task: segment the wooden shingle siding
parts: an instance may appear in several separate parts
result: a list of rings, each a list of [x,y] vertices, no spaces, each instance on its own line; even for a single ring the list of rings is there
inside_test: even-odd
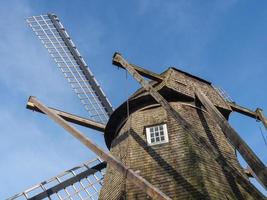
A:
[[[205,146],[197,142],[160,106],[149,106],[145,108],[141,108],[131,113],[129,118],[120,128],[115,129],[119,131],[113,134],[117,136],[112,140],[110,150],[112,154],[123,161],[127,166],[136,171],[143,177],[173,199],[199,199],[203,200],[208,199],[216,200],[265,199],[257,190],[250,191],[251,185],[248,180],[236,157],[235,150],[228,141],[218,125],[207,112],[194,101],[193,90],[195,86],[200,87],[213,102],[216,105],[229,112],[229,108],[211,85],[205,82],[186,75],[173,69],[171,69],[165,73],[169,73],[167,85],[173,89],[178,91],[186,95],[192,95],[192,101],[185,100],[177,95],[177,99],[171,102],[172,107],[188,122],[193,126],[196,133],[207,143],[213,148],[205,150]],[[125,176],[121,175],[108,166],[104,181],[104,185],[100,194],[100,199],[127,199],[131,200],[140,199],[149,199],[141,190],[125,179]],[[151,146],[147,145],[145,128],[152,125],[167,123],[169,142]],[[234,178],[232,172],[238,172],[241,176],[240,180],[246,180],[241,183]],[[214,157],[212,151],[216,151],[219,157]],[[115,114],[111,118],[122,117]],[[229,162],[231,166],[227,166]]]

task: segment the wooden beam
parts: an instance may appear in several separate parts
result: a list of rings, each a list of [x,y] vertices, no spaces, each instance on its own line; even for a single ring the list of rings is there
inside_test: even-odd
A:
[[[164,80],[164,77],[158,74],[145,69],[133,64],[130,64],[139,74],[143,76],[152,80],[160,82]],[[118,61],[116,64],[116,60],[113,60],[113,64],[121,68],[125,69],[124,65],[123,67]]]
[[[72,123],[76,124],[93,129],[102,132],[100,133],[104,133],[105,129],[105,125],[98,122],[93,121],[86,118],[81,117],[73,114],[69,113],[53,108],[49,107],[49,109],[50,109],[58,115],[60,116],[67,121],[71,122]],[[36,111],[40,113],[45,114],[44,112],[43,112],[31,102],[32,97],[30,97],[27,103],[26,108],[31,110]]]
[[[30,102],[32,102],[37,108],[43,112],[50,118],[61,126],[72,135],[81,142],[87,147],[108,163],[108,164],[116,170],[118,170],[121,174],[125,175],[126,178],[133,183],[142,190],[153,199],[162,200],[171,200],[169,197],[162,192],[139,175],[134,171],[125,165],[111,154],[106,152],[100,147],[93,142],[88,138],[81,132],[79,130],[72,126],[61,117],[55,112],[47,107],[34,97],[31,97]]]
[[[249,109],[236,104],[231,102],[227,102],[229,106],[230,106],[233,111],[240,113],[245,115],[256,119],[257,117],[257,113]]]
[[[199,90],[195,91],[197,97],[213,118],[218,124],[231,144],[236,148],[244,159],[248,164],[262,185],[267,189],[267,171],[266,166],[262,162],[252,150],[243,140],[238,134],[230,125],[228,122],[219,111],[205,95]]]
[[[135,68],[124,59],[119,53],[115,53],[113,57],[113,64],[116,65],[120,65],[124,67],[142,86],[145,90],[149,92],[152,97],[166,110],[168,114],[172,116],[182,127],[190,133],[191,133],[191,125],[185,121],[179,113],[177,113],[162,95],[152,87],[152,85],[147,82],[138,72]],[[196,135],[194,132],[192,135]]]
[[[154,89],[152,85],[147,82],[132,66],[132,65],[127,62],[119,53],[115,53],[113,57],[113,64],[117,65],[118,64],[123,66],[142,86],[165,110],[169,115],[173,117],[173,118],[180,126],[186,130],[189,135],[199,144],[203,144],[204,148],[203,149],[207,151],[210,156],[210,154],[209,150],[212,151],[212,153],[213,159],[217,159],[220,156],[218,152],[213,151],[213,149],[209,143],[205,143],[205,140],[195,131],[194,130],[191,124],[186,121],[169,103],[159,92]]]
[[[258,108],[257,107],[256,111],[258,118],[261,120],[267,130],[267,120],[264,115],[262,109]]]
[[[221,164],[221,167],[232,174],[235,179],[240,183],[247,183],[247,187],[248,187],[259,196],[262,196],[258,191],[248,180],[244,178],[243,174],[241,174],[237,171],[234,171],[235,167],[225,159],[221,160],[222,158],[219,152],[212,147],[209,143],[194,130],[193,126],[189,123],[174,109],[172,107],[164,98],[164,97],[159,94],[149,83],[145,81],[139,73],[118,53],[115,53],[113,57],[113,64],[117,65],[118,64],[124,66],[124,67],[142,86],[145,90],[149,92],[152,97],[163,107],[170,116],[172,116],[175,121],[195,140],[197,144],[202,146],[202,148],[200,148],[208,154],[205,154],[211,158],[211,159],[215,159],[217,162]],[[233,169],[231,170],[229,171],[229,169]]]
[[[262,109],[258,108],[257,107],[256,111],[253,111],[249,109],[236,104],[235,103],[227,102],[229,106],[230,106],[233,111],[240,113],[245,115],[256,119],[261,121],[264,125],[267,130],[267,120],[264,115]]]

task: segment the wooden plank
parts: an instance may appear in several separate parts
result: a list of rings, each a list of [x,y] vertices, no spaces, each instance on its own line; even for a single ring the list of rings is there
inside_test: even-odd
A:
[[[148,91],[153,98],[173,117],[181,126],[190,132],[190,130],[188,130],[190,128],[190,124],[185,121],[171,106],[151,85],[145,81],[141,75],[136,71],[134,67],[125,60],[119,53],[115,53],[113,57],[113,64],[115,65],[119,65],[124,66],[124,67],[142,86],[146,91]]]
[[[49,109],[50,109],[58,115],[60,116],[67,121],[86,127],[91,128],[95,130],[99,131],[103,134],[105,130],[105,125],[95,121],[91,120],[69,113],[53,108],[49,107]],[[39,109],[31,102],[29,101],[33,98],[30,97],[28,102],[26,108],[31,110],[36,111],[40,113],[45,114],[44,112],[43,112]]]
[[[115,53],[113,57],[113,64],[118,65],[122,65],[142,86],[145,90],[149,92],[152,97],[163,107],[170,116],[172,116],[175,121],[185,130],[196,142],[196,144],[201,145],[201,149],[207,153],[206,155],[220,163],[222,168],[223,168],[232,174],[236,181],[240,183],[246,183],[248,188],[260,197],[262,196],[260,192],[246,179],[245,179],[243,175],[238,172],[239,171],[234,169],[236,168],[230,164],[227,160],[221,160],[221,156],[219,152],[214,149],[210,144],[206,142],[206,140],[197,133],[194,129],[190,123],[189,123],[177,112],[172,107],[150,84],[146,82],[138,72],[118,53]],[[228,169],[232,169],[232,171],[230,170]]]
[[[252,150],[243,140],[238,134],[230,125],[228,122],[219,111],[205,95],[199,90],[195,92],[197,97],[213,118],[218,124],[231,144],[236,148],[244,159],[248,164],[260,182],[265,188],[266,190],[267,186],[267,173],[266,166],[262,162]]]
[[[257,107],[256,112],[257,114],[259,119],[261,120],[267,130],[267,120],[264,115],[262,109],[258,108]]]
[[[146,180],[131,169],[123,164],[123,163],[109,153],[105,152],[102,148],[97,145],[88,138],[81,132],[79,130],[72,126],[55,112],[47,107],[34,97],[31,97],[30,102],[31,102],[39,109],[43,112],[47,114],[47,116],[64,128],[67,131],[91,150],[104,160],[112,167],[116,170],[117,170],[121,173],[126,176],[127,179],[133,183],[142,190],[153,199],[164,200],[171,200],[167,195],[162,192],[157,188],[151,184]]]
[[[214,151],[210,144],[206,143],[204,138],[203,138],[197,133],[194,130],[191,124],[186,121],[169,103],[159,92],[154,89],[152,85],[145,81],[141,75],[118,53],[115,53],[113,57],[113,64],[118,65],[122,65],[142,86],[145,90],[149,92],[152,97],[164,108],[169,115],[173,117],[173,118],[180,126],[186,130],[189,135],[195,140],[197,144],[202,144],[204,148],[203,149],[207,151],[210,155],[211,152],[212,154],[213,159],[217,159],[220,156],[218,152]]]

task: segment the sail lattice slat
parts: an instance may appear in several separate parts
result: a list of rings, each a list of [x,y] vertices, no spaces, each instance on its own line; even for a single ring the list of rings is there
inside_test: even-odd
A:
[[[45,15],[35,16],[27,18],[27,22],[32,29],[48,51],[50,55],[54,60],[57,64],[64,76],[70,84],[72,88],[77,95],[88,112],[92,120],[105,124],[107,121],[113,110],[111,105],[94,77],[92,73],[89,69],[81,55],[70,38],[68,34],[61,23],[56,16],[52,14]]]
[[[99,193],[103,183],[103,179],[105,172],[106,164],[99,159],[94,159],[96,160],[89,161],[79,166],[75,167],[60,174],[48,180],[36,185],[25,191],[7,199],[8,200],[35,200],[39,199],[60,200],[94,200],[98,199]]]

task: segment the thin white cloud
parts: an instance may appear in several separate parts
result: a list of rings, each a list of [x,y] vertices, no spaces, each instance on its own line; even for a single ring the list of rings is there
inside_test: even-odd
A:
[[[35,95],[49,105],[55,105],[61,108],[69,107],[75,111],[75,108],[82,109],[78,100],[75,96],[52,60],[37,38],[26,25],[25,17],[32,15],[33,12],[27,2],[18,0],[16,3],[1,2],[0,11],[0,27],[2,27],[0,33],[1,40],[0,47],[0,86],[3,90],[1,99],[6,103],[0,105],[1,116],[0,121],[1,132],[0,137],[1,142],[0,149],[0,175],[1,179],[0,184],[0,199],[4,199],[12,195],[17,192],[20,192],[30,186],[59,173],[63,170],[70,168],[93,156],[88,150],[52,122],[37,114],[33,114],[29,111],[25,109],[25,104],[29,95]]]

